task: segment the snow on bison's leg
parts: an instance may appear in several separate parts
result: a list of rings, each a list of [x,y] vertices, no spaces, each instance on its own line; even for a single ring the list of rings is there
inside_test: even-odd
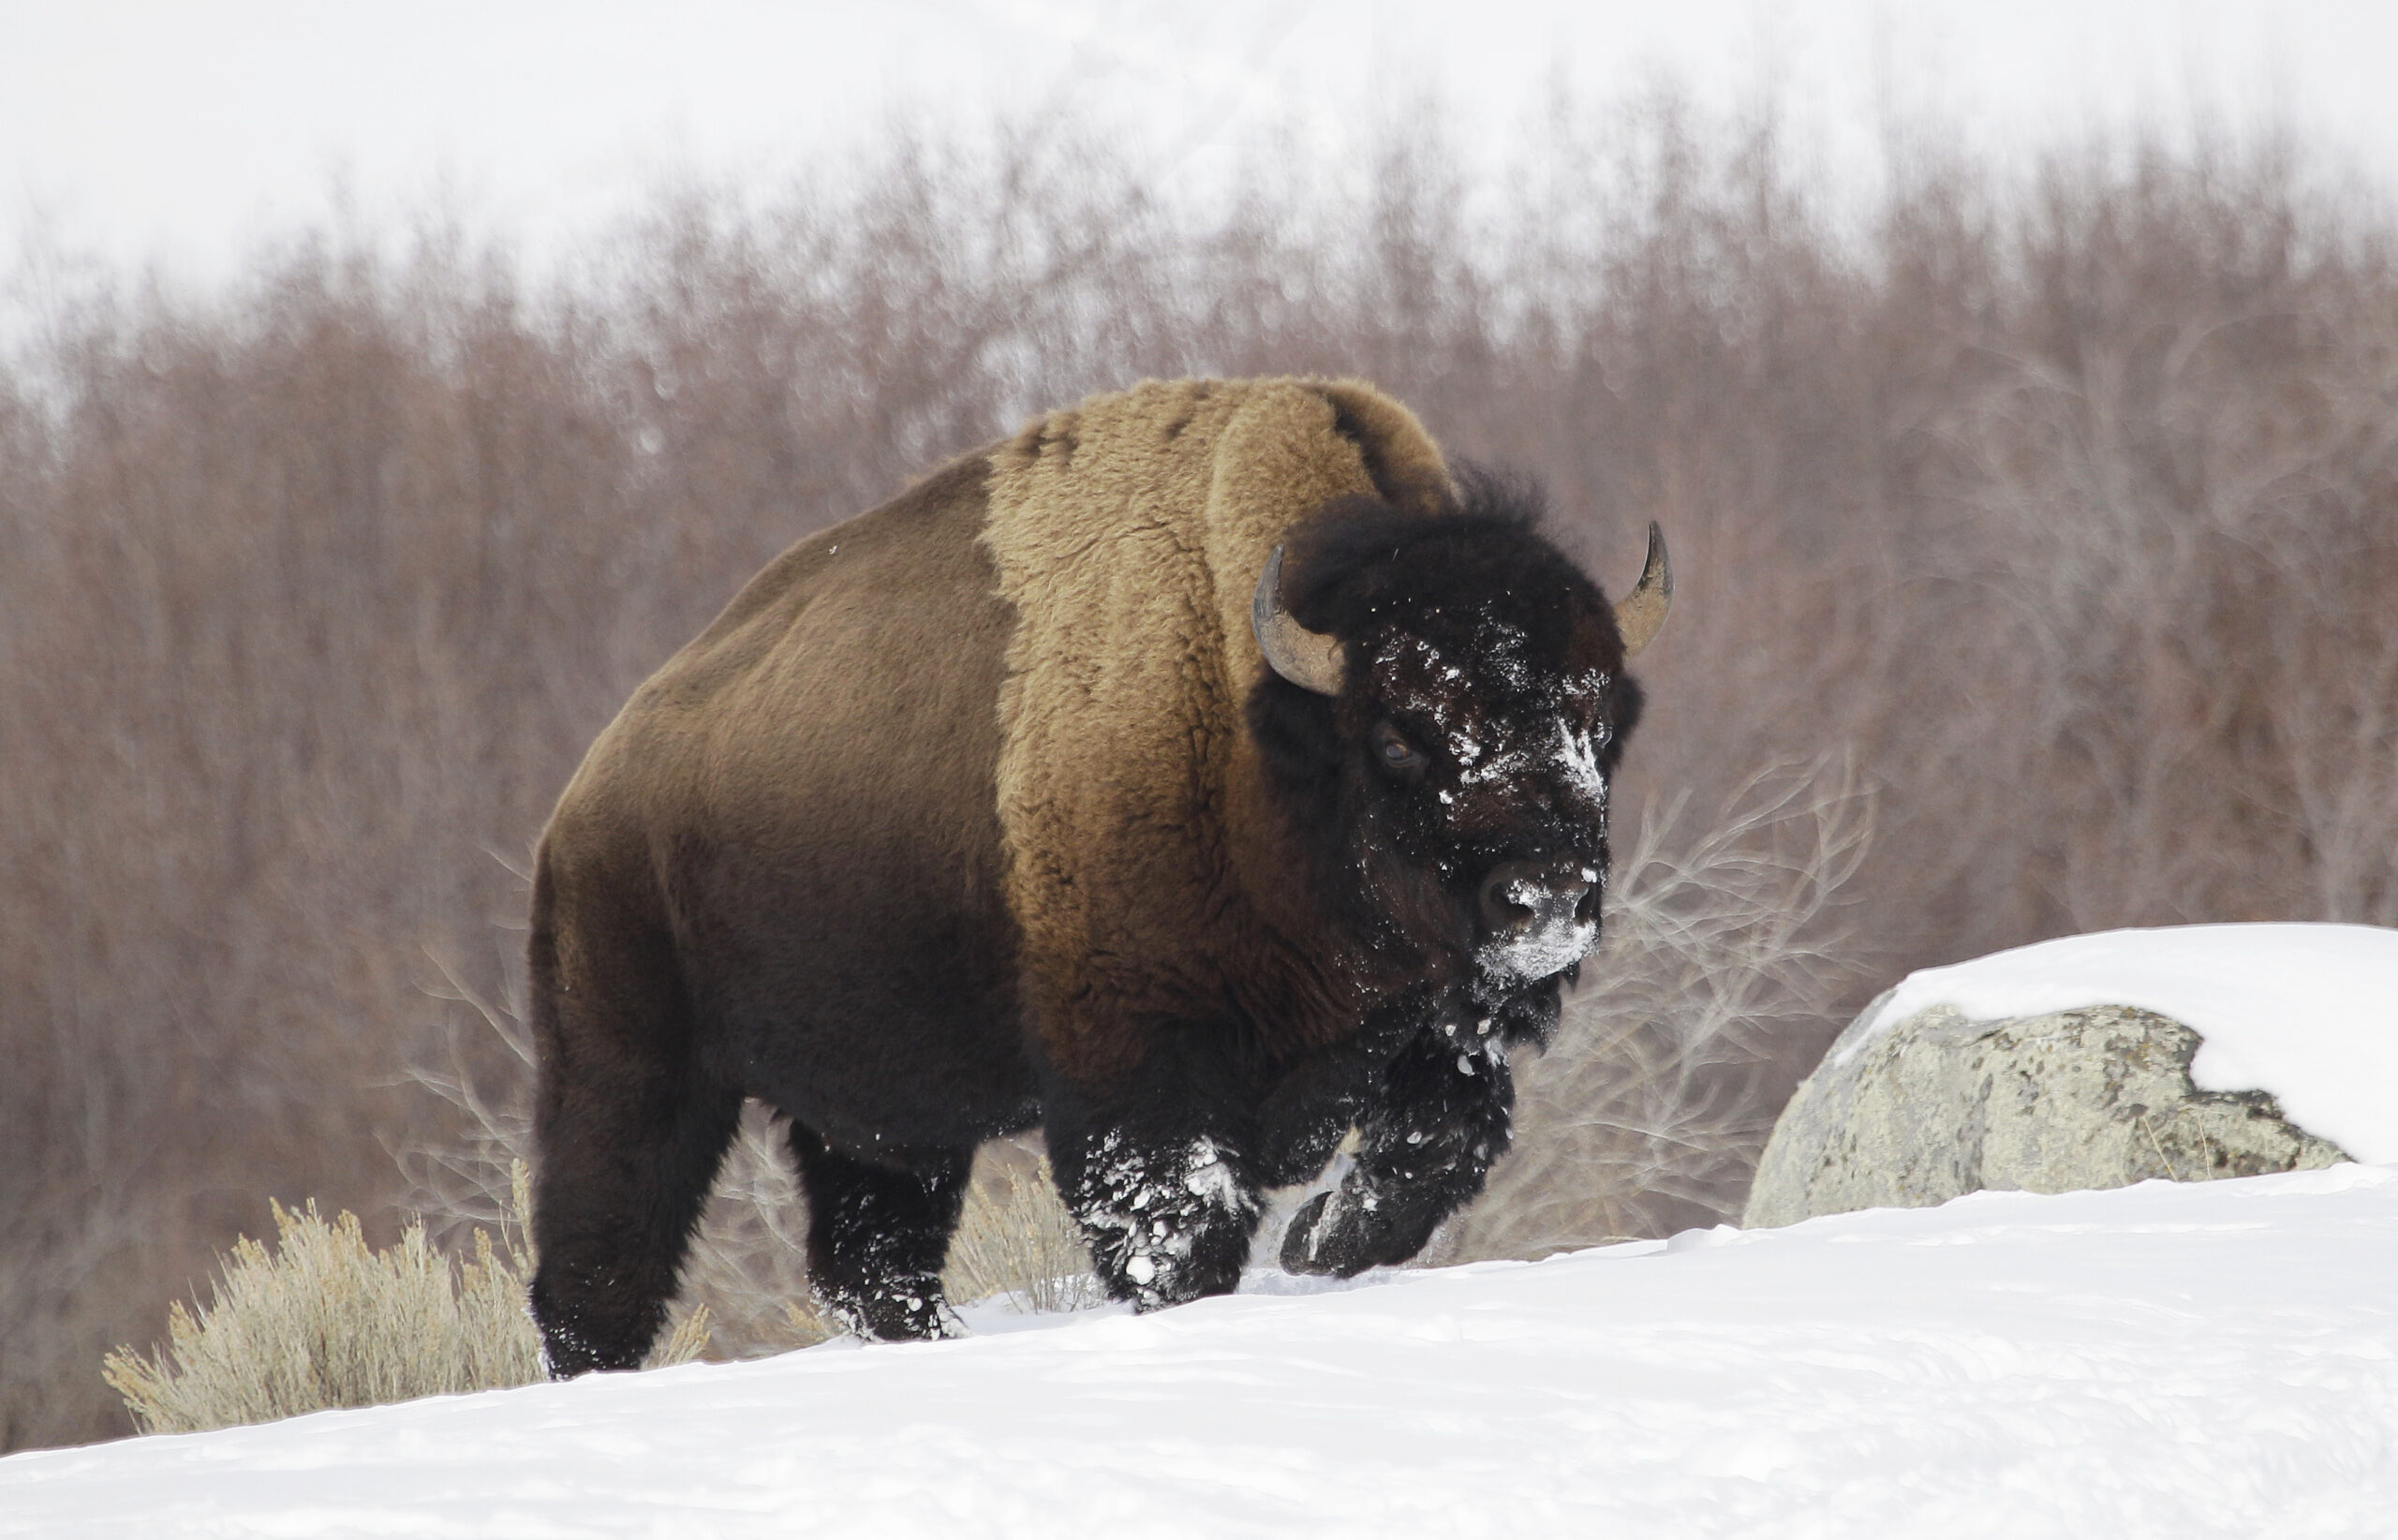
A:
[[[1451,1020],[1412,1041],[1385,1068],[1377,1102],[1362,1125],[1355,1162],[1337,1191],[1313,1198],[1296,1213],[1284,1234],[1280,1260],[1288,1272],[1351,1277],[1371,1266],[1400,1264],[1417,1255],[1440,1224],[1479,1193],[1490,1166],[1510,1144],[1514,1091],[1502,1035]]]
[[[814,1132],[794,1124],[790,1138],[804,1181],[810,1218],[807,1251],[810,1284],[830,1312],[851,1331],[869,1340],[911,1341],[954,1334],[940,1273],[962,1207],[970,1169],[971,1152],[920,1151],[902,1167],[871,1162],[834,1150]]]
[[[1060,1087],[1048,1099],[1046,1138],[1060,1193],[1082,1227],[1099,1278],[1109,1296],[1149,1310],[1234,1290],[1248,1256],[1261,1208],[1248,1119],[1238,1116],[1237,1078],[1227,1062],[1199,1047],[1210,1040],[1195,1029],[1152,1057],[1135,1074],[1099,1096]]]
[[[1097,1272],[1108,1294],[1146,1311],[1235,1290],[1249,1253],[1260,1208],[1253,1182],[1233,1147],[1206,1133],[1153,1142],[1118,1127],[1080,1141],[1059,1169],[1060,1189],[1083,1229]]]

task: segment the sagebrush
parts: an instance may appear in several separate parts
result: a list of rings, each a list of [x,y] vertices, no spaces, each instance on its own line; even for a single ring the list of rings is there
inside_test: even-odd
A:
[[[422,1221],[408,1223],[396,1244],[377,1251],[353,1212],[324,1220],[313,1200],[295,1209],[270,1204],[278,1236],[272,1244],[244,1236],[222,1260],[208,1301],[170,1305],[169,1341],[150,1355],[122,1347],[104,1359],[103,1375],[143,1432],[190,1432],[303,1414],[530,1384],[543,1377],[540,1340],[524,1305],[533,1261],[522,1245],[522,1167],[517,1173],[517,1220],[496,1245],[489,1231],[473,1229],[466,1256],[453,1258],[430,1241]],[[657,1367],[695,1358],[707,1342],[703,1308],[683,1313],[650,1359]]]
[[[1081,1230],[1058,1194],[1046,1156],[1013,1143],[1000,1147],[1000,1158],[979,1157],[975,1181],[970,1186],[958,1230],[953,1237],[943,1274],[943,1288],[954,1304],[970,1304],[999,1298],[1019,1310],[1043,1312],[1088,1309],[1104,1301]]]

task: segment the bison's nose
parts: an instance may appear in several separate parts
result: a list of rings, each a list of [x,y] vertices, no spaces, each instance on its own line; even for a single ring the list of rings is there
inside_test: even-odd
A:
[[[1598,898],[1597,869],[1588,863],[1522,861],[1501,864],[1488,875],[1479,892],[1480,915],[1487,939],[1503,944],[1513,940],[1552,934],[1594,924]]]

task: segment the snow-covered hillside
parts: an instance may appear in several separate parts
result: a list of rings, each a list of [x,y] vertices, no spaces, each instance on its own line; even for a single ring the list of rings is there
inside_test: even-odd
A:
[[[1140,1318],[1106,1313],[943,1344],[815,1350],[769,1360],[581,1382],[0,1459],[0,1534],[36,1536],[1083,1535],[1803,1536],[2344,1536],[2398,1532],[2398,1168],[2354,1166],[2244,1180],[2047,1196],[1979,1193],[1935,1209],[1846,1214],[1773,1232],[1708,1231],[1547,1260],[1400,1274],[1335,1293],[1240,1295]]]

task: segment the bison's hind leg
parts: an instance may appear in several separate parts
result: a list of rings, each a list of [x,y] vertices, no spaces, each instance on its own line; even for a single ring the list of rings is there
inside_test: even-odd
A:
[[[940,1274],[961,1212],[972,1160],[971,1151],[912,1152],[903,1167],[872,1162],[836,1151],[812,1131],[793,1123],[791,1141],[806,1190],[810,1216],[807,1253],[810,1283],[826,1308],[850,1329],[868,1339],[909,1341],[949,1335],[950,1326]]]
[[[529,1299],[551,1372],[561,1379],[591,1370],[637,1369],[660,1327],[711,1182],[735,1131],[742,1098],[703,1074],[693,1059],[689,1016],[671,945],[640,890],[599,881],[559,884],[546,846],[537,871],[530,961],[531,1010],[539,1055],[535,1127],[538,1164],[532,1229],[539,1263]]]
[[[679,1270],[712,1180],[738,1123],[739,1097],[721,1088],[685,1087],[678,1097],[654,1098],[586,1096],[572,1124],[572,1138],[544,1138],[533,1223],[540,1262],[529,1296],[550,1371],[561,1379],[594,1370],[636,1370],[647,1355],[677,1286]]]

